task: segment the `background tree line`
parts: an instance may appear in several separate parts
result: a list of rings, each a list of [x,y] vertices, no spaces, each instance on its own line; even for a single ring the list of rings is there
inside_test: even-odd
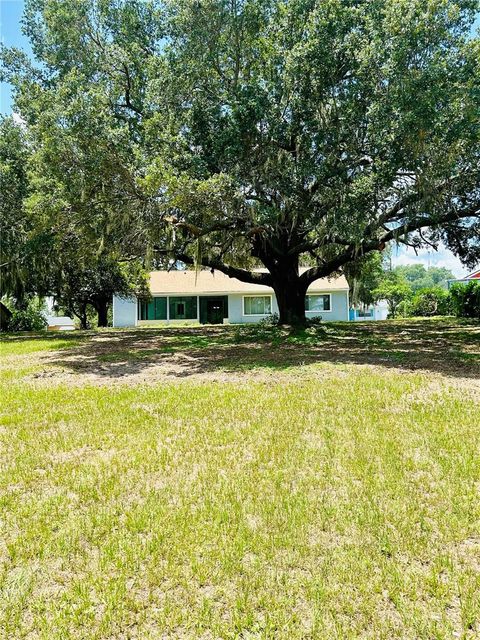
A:
[[[382,300],[386,301],[389,311],[389,317],[424,317],[453,315],[480,319],[480,282],[458,283],[452,272],[446,268],[432,266],[427,268],[419,264],[403,265],[392,268],[388,257],[381,257],[374,254],[347,274],[350,286],[350,296],[353,304],[368,307]]]

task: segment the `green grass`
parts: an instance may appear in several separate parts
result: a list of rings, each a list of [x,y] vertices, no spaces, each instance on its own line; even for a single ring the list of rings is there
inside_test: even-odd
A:
[[[41,386],[11,379],[0,388],[0,507],[2,532],[0,546],[0,638],[41,640],[137,638],[144,640],[202,638],[295,640],[368,638],[372,640],[478,638],[480,634],[480,408],[471,395],[444,378],[432,374],[331,363],[323,376],[298,378],[299,368],[286,377],[264,381],[165,384],[152,386],[70,387],[65,383]],[[24,354],[27,342],[15,341],[17,353]],[[402,360],[402,351],[396,348],[390,356]],[[305,349],[305,345],[289,342],[289,348]]]
[[[480,354],[476,353],[471,353],[459,352],[453,351],[452,354],[456,359],[462,360],[466,362],[479,363],[480,365]]]
[[[79,339],[67,338],[45,338],[34,335],[23,340],[18,334],[14,337],[4,338],[0,341],[0,356],[5,357],[13,355],[26,355],[42,351],[55,350],[69,348],[76,346],[82,343]]]

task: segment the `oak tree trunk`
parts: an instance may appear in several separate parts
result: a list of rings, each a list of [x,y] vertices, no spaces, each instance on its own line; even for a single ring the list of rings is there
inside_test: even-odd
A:
[[[300,328],[306,326],[305,303],[305,296],[308,285],[303,282],[300,278],[298,267],[298,262],[290,261],[280,265],[277,264],[275,269],[270,270],[273,282],[273,288],[275,292],[279,310],[279,324]]]
[[[103,300],[96,303],[96,309],[98,317],[98,327],[108,327],[108,301]]]
[[[86,306],[81,309],[81,310],[78,314],[78,315],[80,322],[80,329],[84,330],[89,329],[89,325],[87,312],[86,307]]]

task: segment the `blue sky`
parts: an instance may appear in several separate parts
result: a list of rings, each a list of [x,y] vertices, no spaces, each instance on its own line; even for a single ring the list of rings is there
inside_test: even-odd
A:
[[[31,53],[31,49],[28,40],[22,33],[20,24],[24,4],[23,0],[0,0],[0,28],[1,40],[4,45],[17,47]],[[407,251],[402,247],[394,250],[392,260],[394,264],[420,263],[426,266],[443,266],[452,270],[456,276],[460,276],[467,273],[457,258],[449,251],[443,248],[438,251],[422,251],[417,255],[412,251]],[[10,86],[5,83],[1,83],[0,92],[0,113],[5,114],[11,113],[12,107],[12,98]],[[476,22],[476,26],[480,28],[480,15]]]
[[[22,16],[24,4],[23,0],[0,0],[0,30],[2,43],[6,46],[14,46],[31,53],[31,50],[28,39],[22,34],[20,21]],[[3,114],[10,114],[12,105],[10,85],[2,82],[0,89],[0,112]]]

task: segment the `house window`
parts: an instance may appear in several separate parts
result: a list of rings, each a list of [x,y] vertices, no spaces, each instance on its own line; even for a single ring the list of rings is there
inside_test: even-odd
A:
[[[170,320],[190,320],[197,319],[197,296],[189,296],[187,297],[170,297],[169,302]]]
[[[245,296],[243,299],[244,315],[267,315],[271,314],[271,296]]]
[[[357,317],[362,318],[369,318],[373,317],[373,308],[368,308],[364,309],[358,309],[357,312]]]
[[[313,312],[320,312],[331,311],[331,294],[323,294],[321,295],[307,295],[305,299],[305,310]]]
[[[138,307],[138,320],[167,320],[167,297],[155,297],[148,300],[139,300]]]

